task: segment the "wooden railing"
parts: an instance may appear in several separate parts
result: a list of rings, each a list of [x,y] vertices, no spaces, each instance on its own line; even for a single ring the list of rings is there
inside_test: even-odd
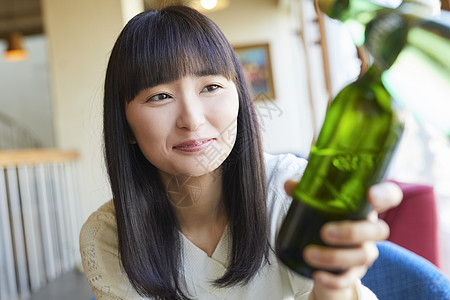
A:
[[[71,151],[48,149],[34,149],[30,150],[14,150],[0,151],[0,284],[0,299],[28,299],[31,294],[68,271],[72,270],[80,261],[78,247],[78,236],[81,225],[80,198],[78,179],[77,161],[80,155],[75,151]]]

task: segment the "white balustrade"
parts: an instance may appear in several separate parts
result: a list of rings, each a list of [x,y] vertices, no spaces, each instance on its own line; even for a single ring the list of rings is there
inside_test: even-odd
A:
[[[45,150],[19,150],[17,151],[0,151],[0,298],[9,300],[28,299],[32,293],[37,291],[66,272],[70,271],[80,264],[80,257],[78,249],[78,237],[81,226],[81,210],[79,206],[80,201],[77,180],[78,176],[77,163],[78,153],[71,151]]]

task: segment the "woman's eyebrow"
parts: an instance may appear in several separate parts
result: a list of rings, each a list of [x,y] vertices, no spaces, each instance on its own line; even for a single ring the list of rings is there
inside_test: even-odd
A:
[[[218,74],[216,71],[209,69],[201,69],[203,70],[199,70],[193,73],[194,76],[199,77],[211,76],[212,75],[220,75],[222,74]]]

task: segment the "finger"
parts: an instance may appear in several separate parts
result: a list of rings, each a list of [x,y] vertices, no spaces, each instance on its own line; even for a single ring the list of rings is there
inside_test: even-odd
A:
[[[353,299],[357,299],[358,295],[357,291],[355,287],[351,287],[344,289],[327,289],[322,287],[319,283],[315,283],[315,285],[313,289],[308,298],[308,300],[332,300]]]
[[[304,251],[304,258],[307,263],[313,267],[320,269],[331,270],[331,271],[346,270],[356,267],[364,266],[368,267],[378,258],[378,250],[374,242],[367,242],[358,247],[348,248],[341,248],[329,247],[314,245],[307,246]]]
[[[287,180],[284,185],[285,190],[288,195],[291,196],[293,195],[294,189],[298,182],[297,182],[293,180]]]
[[[397,206],[401,202],[403,198],[403,194],[401,188],[396,184],[392,182],[385,182],[374,185],[370,188],[368,192],[368,201],[377,212],[383,212],[391,208]]]
[[[389,235],[389,226],[382,220],[369,221],[367,220],[363,220],[359,221],[352,221],[330,222],[324,225],[321,230],[321,237],[326,244],[337,246],[347,246],[358,245],[367,241],[381,241],[387,239]]]
[[[360,282],[359,279],[365,274],[366,268],[356,268],[349,271],[339,275],[332,274],[324,271],[318,271],[313,274],[314,286],[311,295],[310,299],[324,299],[331,300],[352,299],[356,299],[358,294],[357,290],[357,286]]]
[[[367,267],[362,266],[360,267],[356,267],[349,270],[343,273],[339,274],[335,274],[320,270],[313,273],[313,278],[315,281],[315,285],[318,284],[323,288],[332,290],[341,289],[352,287],[357,283],[358,283],[360,278],[361,278],[365,275],[367,271]]]
[[[371,210],[367,216],[367,220],[370,222],[377,222],[378,220],[378,212],[374,210]]]

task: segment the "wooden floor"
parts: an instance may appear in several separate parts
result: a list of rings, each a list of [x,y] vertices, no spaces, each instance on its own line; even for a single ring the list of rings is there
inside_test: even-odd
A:
[[[36,293],[32,294],[30,300],[91,300],[94,296],[91,289],[89,284],[84,274],[77,270],[74,270],[65,274],[53,282],[46,286]]]

